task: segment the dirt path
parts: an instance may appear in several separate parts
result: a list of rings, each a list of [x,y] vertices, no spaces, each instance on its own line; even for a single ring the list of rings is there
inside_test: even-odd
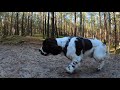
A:
[[[0,45],[0,78],[120,78],[120,56],[111,55],[111,59],[107,60],[106,64],[103,70],[99,72],[96,72],[96,62],[94,62],[94,60],[89,58],[84,60],[81,64],[80,68],[77,69],[75,73],[71,75],[66,73],[65,68],[70,62],[65,56],[61,55],[53,56],[51,55],[47,57],[40,55],[40,54],[37,49],[38,48],[41,46],[37,45],[30,44],[25,44],[23,45]]]

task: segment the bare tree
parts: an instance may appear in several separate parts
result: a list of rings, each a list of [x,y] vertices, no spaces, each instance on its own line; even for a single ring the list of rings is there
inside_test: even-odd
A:
[[[24,13],[23,11],[22,20],[22,25],[21,29],[22,27],[21,31],[21,35],[24,36],[25,34],[24,22]]]
[[[107,38],[107,14],[108,13],[104,12],[104,25],[105,37],[104,39],[108,41]]]
[[[55,37],[55,33],[54,20],[54,12],[51,12],[52,16],[51,21],[52,19],[52,26],[51,37],[54,38]]]
[[[46,12],[45,15],[45,28],[44,26],[45,30],[45,37],[46,35],[47,30],[46,25],[47,27],[46,20]]]
[[[48,17],[47,28],[47,38],[49,38],[49,16],[50,16],[48,11]]]
[[[31,26],[30,27],[31,35],[32,37],[32,22],[33,12],[31,12]]]
[[[74,25],[75,23],[74,30],[74,36],[76,36],[76,12],[74,12]]]
[[[45,38],[45,33],[44,35],[45,30],[44,25],[45,25],[44,20],[44,16],[45,16],[43,11],[43,31],[42,29],[43,33],[43,38]]]
[[[19,12],[16,13],[16,17],[15,30],[15,35],[19,35]]]
[[[56,12],[55,15],[55,31],[58,38],[58,34],[57,25],[57,21]]]
[[[13,11],[11,17],[11,22],[10,31],[10,35],[12,35],[12,31],[13,23]]]
[[[110,47],[111,39],[110,40],[111,34],[111,16],[110,12],[108,12],[109,20],[109,26],[108,35],[109,33],[108,42],[108,51],[110,51]]]
[[[60,35],[62,35],[62,12],[60,13],[61,19],[61,28]]]
[[[100,38],[102,41],[102,30],[101,19],[101,12],[99,12],[99,16],[100,28],[99,26],[100,30]]]
[[[115,27],[114,25],[115,38],[115,52],[116,54],[117,43],[117,39],[116,28],[117,28],[116,25],[116,16],[114,11],[113,13],[114,19],[114,23]]]
[[[82,12],[80,12],[80,32],[82,32],[83,33],[82,28]],[[84,34],[79,34],[81,35],[84,36],[82,35]]]

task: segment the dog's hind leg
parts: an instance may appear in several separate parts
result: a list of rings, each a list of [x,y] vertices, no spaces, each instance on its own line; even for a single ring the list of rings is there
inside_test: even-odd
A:
[[[66,67],[67,72],[69,73],[73,73],[76,68],[80,65],[81,58],[82,57],[78,56],[77,57],[73,59],[71,63]]]
[[[101,60],[99,66],[97,67],[97,71],[100,71],[103,67],[105,64],[105,60]]]

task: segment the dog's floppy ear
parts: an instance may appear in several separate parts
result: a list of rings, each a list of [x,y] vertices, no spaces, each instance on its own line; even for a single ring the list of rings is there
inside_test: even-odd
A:
[[[62,47],[61,47],[57,45],[53,45],[52,47],[51,45],[50,53],[54,55],[57,55],[61,53],[62,51]]]

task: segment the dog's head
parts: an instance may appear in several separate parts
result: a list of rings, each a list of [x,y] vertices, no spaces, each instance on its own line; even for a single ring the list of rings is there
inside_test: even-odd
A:
[[[48,38],[44,40],[42,46],[39,50],[40,51],[42,55],[46,56],[50,54],[55,55],[57,55],[61,53],[62,51],[62,47],[58,46],[57,43],[56,39],[52,38]]]

